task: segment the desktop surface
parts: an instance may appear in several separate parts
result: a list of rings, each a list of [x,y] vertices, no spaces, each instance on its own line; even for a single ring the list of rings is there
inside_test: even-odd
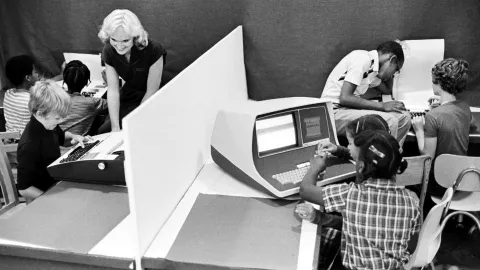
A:
[[[21,210],[7,219],[0,219],[0,244],[17,245],[86,254],[129,214],[128,196],[126,187],[98,185],[85,184],[68,182],[60,182],[41,196]]]
[[[215,163],[210,162],[204,166],[194,182],[153,241],[142,260],[142,266],[147,269],[162,269],[172,266],[184,267],[188,265],[192,269],[225,268],[229,269],[234,268],[277,269],[282,267],[278,263],[286,263],[284,269],[316,269],[319,242],[317,225],[297,219],[293,209],[297,201],[292,201],[277,199],[234,178],[225,172]],[[187,240],[192,236],[192,242]],[[224,211],[230,211],[227,215]],[[260,256],[265,252],[266,256]]]
[[[189,263],[201,265],[219,265],[233,268],[237,267],[259,269],[296,269],[302,221],[293,213],[297,202],[278,199],[250,198],[242,197],[205,194],[199,194],[166,259],[175,262]]]

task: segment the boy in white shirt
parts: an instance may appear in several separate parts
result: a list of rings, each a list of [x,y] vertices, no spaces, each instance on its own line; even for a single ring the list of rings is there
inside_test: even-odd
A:
[[[362,116],[370,114],[376,114],[380,116],[388,123],[391,133],[401,144],[402,146],[407,133],[411,126],[410,114],[406,111],[403,103],[398,101],[382,102],[376,102],[368,99],[373,96],[392,93],[393,79],[394,74],[402,68],[404,61],[403,49],[399,43],[395,41],[388,41],[379,45],[376,50],[369,51],[361,50],[352,51],[339,62],[329,75],[321,97],[334,103],[334,113],[337,131],[338,135],[345,135],[345,127],[352,121]]]

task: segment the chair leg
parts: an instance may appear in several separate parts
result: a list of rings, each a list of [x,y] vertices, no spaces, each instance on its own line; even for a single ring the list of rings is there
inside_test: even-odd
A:
[[[456,227],[460,229],[463,229],[464,228],[463,221],[463,215],[458,215],[457,218],[457,223]]]
[[[430,266],[431,270],[435,270],[435,266],[433,261],[433,259],[431,263],[430,261]]]
[[[476,230],[480,230],[479,225],[478,225],[480,220],[480,216],[478,212],[472,212],[470,213],[474,216],[473,217],[475,223],[470,229],[468,233],[470,234],[468,235],[472,235]]]

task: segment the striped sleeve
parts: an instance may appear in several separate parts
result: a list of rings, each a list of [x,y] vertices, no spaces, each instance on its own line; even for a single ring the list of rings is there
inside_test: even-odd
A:
[[[6,124],[6,130],[11,132],[16,131],[22,133],[30,119],[31,114],[28,108],[28,104],[30,99],[30,94],[27,92],[16,92],[12,89],[6,91],[4,101],[4,112]]]
[[[96,115],[99,110],[99,107],[106,106],[106,101],[99,101],[91,97],[85,97],[77,95],[73,95],[71,101],[72,101],[69,113],[60,125],[60,126],[65,132],[68,131],[74,134],[84,135],[87,134],[91,127],[93,122]]]

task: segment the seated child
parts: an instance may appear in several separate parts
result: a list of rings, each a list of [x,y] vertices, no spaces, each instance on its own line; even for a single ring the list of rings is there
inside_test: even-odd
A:
[[[385,131],[366,130],[355,136],[351,152],[358,152],[356,182],[339,184],[322,187],[316,186],[317,177],[325,168],[325,152],[321,152],[311,160],[309,169],[300,186],[300,195],[302,199],[323,206],[326,212],[340,212],[343,218],[341,253],[343,267],[350,269],[400,269],[408,262],[410,255],[407,249],[411,235],[420,230],[419,220],[420,216],[418,201],[412,197],[406,189],[395,184],[395,175],[404,171],[408,165],[402,158],[397,140]],[[301,218],[318,223],[321,222],[312,207],[305,204],[298,204],[296,211]]]
[[[107,108],[107,100],[100,98],[82,96],[80,93],[83,88],[90,82],[90,72],[87,66],[80,61],[74,60],[66,64],[63,74],[64,81],[67,85],[69,94],[71,98],[71,108],[68,114],[60,124],[60,126],[64,131],[68,131],[75,134],[86,135],[92,127],[95,118],[99,112]]]
[[[439,97],[439,101],[440,105],[428,112],[425,116],[415,116],[412,120],[413,126],[417,140],[418,147],[421,154],[430,155],[433,159],[428,190],[429,193],[434,195],[443,196],[445,189],[436,182],[433,175],[434,169],[435,158],[442,154],[467,155],[469,140],[469,134],[470,126],[473,120],[469,105],[467,103],[456,98],[457,94],[466,90],[468,79],[468,70],[469,66],[466,61],[449,58],[441,61],[432,68],[432,81],[434,94]]]
[[[53,81],[47,80],[37,82],[31,91],[31,95],[29,103],[29,108],[32,115],[20,139],[17,152],[18,158],[18,172],[17,187],[21,195],[29,202],[35,199],[52,186],[55,182],[46,169],[48,165],[60,157],[60,150],[59,146],[64,144],[64,140],[71,140],[72,144],[78,142],[82,147],[84,141],[91,139],[89,138],[63,131],[57,126],[68,113],[70,106],[70,97],[64,90]]]
[[[22,133],[30,119],[31,114],[28,108],[28,104],[30,97],[30,89],[39,79],[39,75],[36,70],[33,58],[27,55],[19,55],[21,56],[16,56],[8,60],[5,67],[6,76],[15,87],[6,91],[4,99],[4,106],[5,126],[7,132],[14,132],[16,131]]]

